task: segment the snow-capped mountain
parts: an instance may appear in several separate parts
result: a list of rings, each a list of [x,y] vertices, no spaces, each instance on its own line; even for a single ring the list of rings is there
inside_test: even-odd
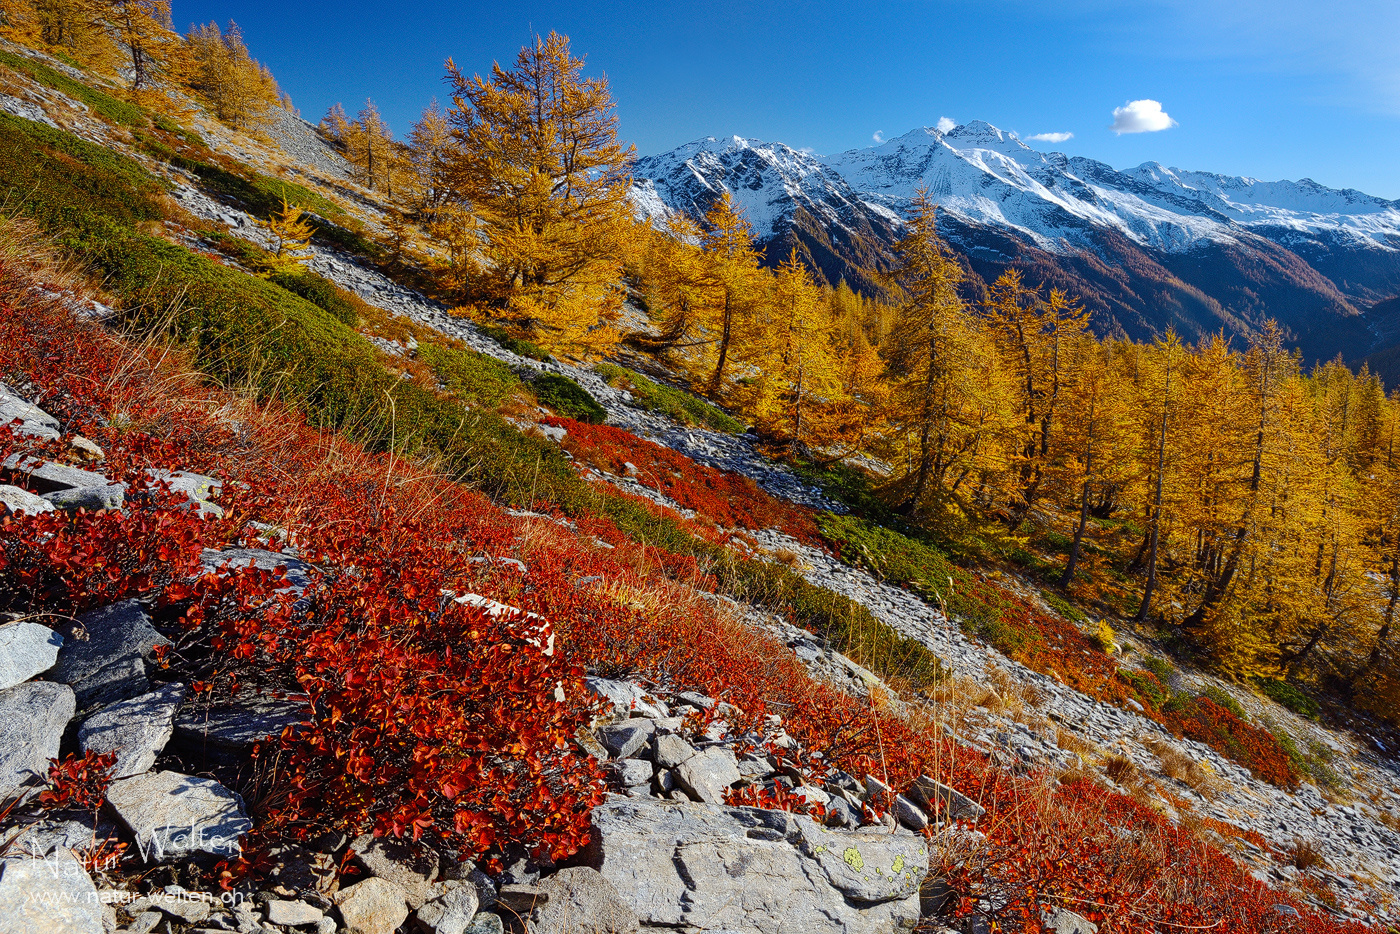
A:
[[[700,219],[720,193],[727,190],[743,212],[769,257],[778,262],[794,247],[833,282],[844,276],[857,288],[871,288],[868,271],[888,264],[889,246],[897,240],[902,220],[897,211],[861,197],[843,178],[813,155],[778,143],[766,143],[734,136],[725,139],[705,138],[660,155],[639,159],[634,170],[633,200],[641,214],[656,221],[678,210]]]
[[[914,191],[925,186],[940,208],[940,229],[963,257],[973,295],[1009,265],[1025,268],[1031,281],[1058,285],[1082,297],[1100,331],[1146,338],[1172,325],[1190,337],[1221,330],[1244,337],[1271,315],[1285,324],[1308,356],[1358,358],[1390,340],[1391,326],[1366,319],[1361,310],[1400,292],[1400,204],[1349,190],[1329,189],[1310,180],[1272,182],[1170,168],[1151,162],[1122,172],[1095,160],[1039,151],[988,123],[976,121],[944,131],[923,127],[874,147],[821,157],[783,145],[736,137],[703,139],[637,162],[633,195],[640,214],[657,218],[677,209],[699,217],[725,189],[745,211],[770,259],[776,262],[794,248],[831,282],[844,277],[859,289],[878,286],[871,272],[888,266]]]
[[[847,152],[822,159],[866,198],[902,213],[918,186],[925,185],[940,207],[968,222],[1005,228],[1027,236],[1040,248],[1057,252],[1087,246],[1082,234],[1093,229],[1114,229],[1140,246],[1169,251],[1186,251],[1202,241],[1236,244],[1252,233],[1268,236],[1278,230],[1390,251],[1400,250],[1400,204],[1353,191],[1328,189],[1310,180],[1270,182],[1169,168],[1153,162],[1120,172],[1097,160],[1036,151],[1017,138],[984,122],[976,121],[944,132],[934,128],[920,128],[873,148]]]

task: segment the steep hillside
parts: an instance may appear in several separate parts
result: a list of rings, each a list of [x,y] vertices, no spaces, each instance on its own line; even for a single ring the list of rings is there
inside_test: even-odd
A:
[[[125,100],[119,87],[46,56],[14,50],[82,88],[34,79],[32,64],[9,68],[0,107],[0,185],[14,214],[0,224],[0,916],[21,932],[128,930],[473,934],[615,932],[874,934],[968,930],[1374,934],[1400,917],[1400,809],[1392,733],[1357,711],[1327,710],[1282,681],[1259,691],[1169,656],[1161,631],[1113,632],[1107,613],[1075,606],[1020,566],[960,567],[916,529],[853,511],[862,489],[850,475],[776,461],[733,415],[689,394],[661,359],[565,360],[458,313],[423,292],[424,271],[388,228],[394,202],[353,182],[338,153],[287,116],[251,133],[229,129],[183,95],[178,118]],[[774,231],[833,263],[854,241],[888,243],[897,223],[800,152],[761,153],[742,142],[698,149],[651,191],[699,206],[716,178],[739,179]],[[1134,328],[1150,328],[1158,294],[1180,304],[1183,323],[1229,315],[1162,261],[1138,274],[1122,270],[1137,245],[1121,232],[1078,254]],[[311,207],[319,226],[300,264],[278,264],[269,220],[287,198]],[[997,257],[1052,255],[998,230]],[[964,244],[969,264],[1000,261]],[[1276,275],[1305,275],[1275,256]]]

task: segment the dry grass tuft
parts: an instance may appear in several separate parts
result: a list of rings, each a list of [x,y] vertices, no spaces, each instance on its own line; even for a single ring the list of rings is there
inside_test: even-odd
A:
[[[1131,759],[1120,753],[1112,753],[1105,757],[1101,764],[1104,771],[1113,781],[1125,787],[1133,785],[1141,779],[1141,773]]]
[[[1306,871],[1311,868],[1327,868],[1327,863],[1312,841],[1298,840],[1289,852],[1289,863],[1300,871]]]
[[[1142,745],[1159,759],[1164,774],[1170,778],[1182,782],[1197,792],[1209,796],[1215,791],[1216,778],[1208,768],[1193,759],[1181,750],[1157,736],[1145,738]]]
[[[1061,728],[1055,728],[1056,745],[1060,748],[1075,753],[1085,759],[1098,752],[1098,748],[1094,743],[1075,733]]]

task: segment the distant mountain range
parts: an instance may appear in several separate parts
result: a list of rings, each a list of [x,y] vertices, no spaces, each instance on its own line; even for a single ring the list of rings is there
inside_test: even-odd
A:
[[[889,267],[913,193],[923,184],[940,206],[940,229],[969,272],[968,293],[973,298],[1010,265],[1025,270],[1029,282],[1060,286],[1083,300],[1099,333],[1148,339],[1172,325],[1188,340],[1219,331],[1244,339],[1268,317],[1277,318],[1310,362],[1339,355],[1353,363],[1369,357],[1391,385],[1400,383],[1400,302],[1387,300],[1400,296],[1400,203],[1302,180],[1271,182],[1176,169],[1150,162],[1122,172],[1096,160],[1037,151],[1013,135],[976,120],[946,131],[924,127],[871,148],[822,157],[774,143],[736,137],[703,139],[637,162],[633,196],[639,212],[655,219],[677,210],[700,216],[725,189],[743,208],[770,260],[777,262],[793,248],[831,283],[844,279],[863,292],[879,288],[875,271]]]

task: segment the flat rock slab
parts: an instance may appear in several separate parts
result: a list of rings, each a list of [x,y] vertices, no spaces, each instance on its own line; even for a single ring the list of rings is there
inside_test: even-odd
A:
[[[63,731],[76,710],[74,692],[68,686],[49,682],[28,682],[0,692],[0,799],[5,798],[29,781],[46,779],[50,760],[58,757]]]
[[[47,627],[30,622],[21,622],[0,627],[0,690],[7,689],[28,680],[52,667],[56,662],[59,650],[63,644],[63,637]]]
[[[60,490],[107,486],[110,480],[104,475],[33,456],[15,454],[5,459],[0,465],[5,469],[23,477],[23,481],[27,487],[41,494],[55,492]]]
[[[810,819],[780,811],[639,800],[613,800],[593,810],[594,837],[587,854],[589,863],[601,872],[644,925],[720,929],[749,934],[891,934],[914,927],[920,915],[918,889],[928,869],[928,851],[922,836],[869,832],[834,831],[816,826]]]
[[[137,849],[148,863],[202,853],[219,856],[237,855],[240,851],[239,838],[252,829],[252,823],[246,815],[240,798],[222,785],[210,779],[168,771],[162,771],[119,780],[110,785],[107,802],[136,838]]]
[[[109,705],[87,719],[79,729],[78,738],[83,752],[114,753],[118,756],[111,774],[114,779],[128,777],[144,773],[153,767],[158,756],[172,736],[175,715],[188,690],[183,684],[170,684],[150,693]]]
[[[55,507],[52,503],[43,498],[18,487],[10,485],[0,485],[0,503],[7,507],[11,512],[32,515],[37,515],[54,511]]]
[[[128,600],[101,608],[80,616],[74,629],[65,634],[65,642],[50,676],[73,687],[80,708],[122,700],[150,692],[150,686],[145,673],[146,660],[153,658],[155,646],[169,644],[169,640],[156,631],[142,605],[137,600]]]
[[[278,737],[286,727],[306,723],[311,715],[309,700],[305,695],[283,695],[261,691],[241,694],[229,702],[207,706],[187,702],[175,717],[175,741],[184,749],[223,757],[248,750],[256,743],[270,737]]]
[[[6,934],[104,934],[103,907],[93,883],[76,858],[68,850],[59,850],[47,859],[7,859],[0,862],[0,929]]]

